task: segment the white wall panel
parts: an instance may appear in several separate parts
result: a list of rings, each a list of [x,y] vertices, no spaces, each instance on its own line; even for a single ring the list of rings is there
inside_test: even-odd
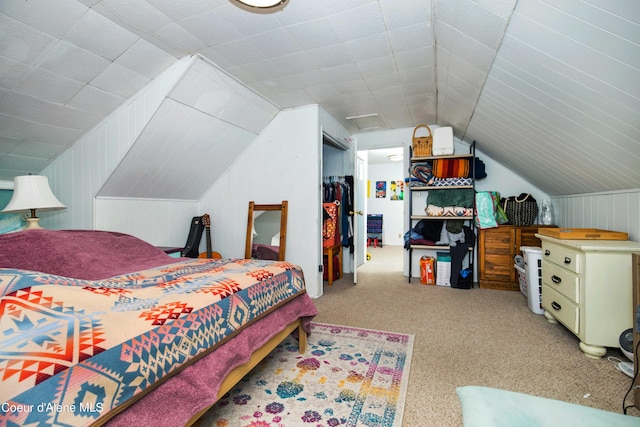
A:
[[[576,195],[557,197],[552,198],[555,211],[556,221],[559,227],[580,228],[596,228],[624,232],[628,232],[630,240],[640,241],[640,189],[634,189],[614,192]]]
[[[52,187],[60,201],[67,206],[67,209],[43,215],[42,223],[45,227],[53,229],[93,229],[93,200],[108,176],[135,140],[168,92],[187,68],[192,59],[187,57],[170,67],[142,91],[135,95],[124,105],[118,109],[92,130],[83,136],[69,149],[42,171],[42,175],[48,176]]]
[[[111,198],[97,197],[95,201],[95,222],[94,228],[98,230],[116,231],[133,235],[150,243],[157,246],[172,246],[181,247],[185,245],[190,228],[190,219],[198,215],[198,201],[144,199],[120,198]]]
[[[289,203],[287,234],[286,260],[302,267],[309,295],[313,297],[321,297],[323,283],[317,267],[321,256],[320,225],[319,165],[318,158],[320,140],[318,107],[314,105],[280,112],[233,164],[214,184],[201,200],[199,211],[210,214],[212,223],[212,247],[224,257],[244,257],[248,206],[249,200],[261,204],[278,203],[287,199]]]

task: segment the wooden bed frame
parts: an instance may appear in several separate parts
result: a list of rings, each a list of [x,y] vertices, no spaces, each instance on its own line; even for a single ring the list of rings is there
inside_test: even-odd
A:
[[[307,342],[307,334],[302,325],[302,319],[297,319],[273,337],[262,346],[253,352],[249,360],[245,363],[233,369],[222,382],[216,398],[216,401],[193,416],[185,426],[197,426],[200,418],[210,409],[244,377],[296,329],[298,330],[298,349],[301,354],[305,353]]]

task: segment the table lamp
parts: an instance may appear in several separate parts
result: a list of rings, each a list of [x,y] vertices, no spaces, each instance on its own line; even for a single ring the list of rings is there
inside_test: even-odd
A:
[[[30,175],[14,177],[14,185],[13,196],[7,205],[1,212],[5,213],[18,212],[27,210],[31,210],[31,217],[27,219],[27,229],[42,228],[39,224],[39,219],[36,215],[36,210],[45,211],[62,209],[67,208],[53,194],[50,188],[47,176]]]

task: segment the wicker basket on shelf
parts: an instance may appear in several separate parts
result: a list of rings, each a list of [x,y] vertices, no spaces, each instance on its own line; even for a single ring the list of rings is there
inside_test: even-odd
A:
[[[412,146],[413,156],[418,157],[426,157],[432,155],[433,135],[429,126],[425,124],[420,124],[414,128],[412,142]],[[419,128],[426,128],[429,135],[416,137],[416,133]]]

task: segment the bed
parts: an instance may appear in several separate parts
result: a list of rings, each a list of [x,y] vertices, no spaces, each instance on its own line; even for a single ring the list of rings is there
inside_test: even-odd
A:
[[[288,262],[238,259],[198,259],[172,258],[159,249],[130,235],[103,231],[71,230],[26,230],[0,236],[0,425],[81,426],[106,424],[114,426],[147,425],[180,426],[192,424],[280,342],[290,334],[297,334],[303,352],[310,321],[318,313],[305,290],[304,277],[300,268]]]

